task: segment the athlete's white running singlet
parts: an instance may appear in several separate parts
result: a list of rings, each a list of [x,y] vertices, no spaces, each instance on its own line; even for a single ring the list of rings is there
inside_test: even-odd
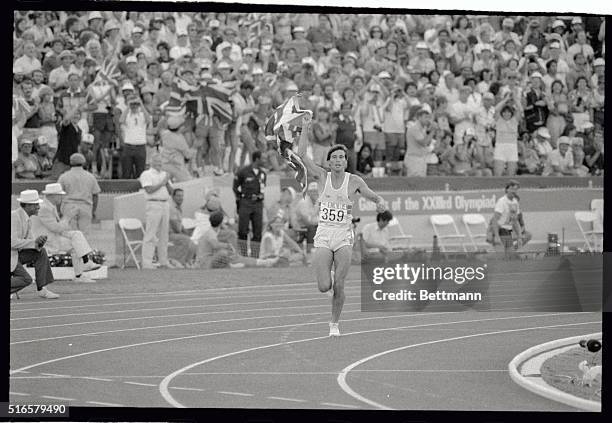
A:
[[[343,183],[339,189],[334,189],[331,180],[331,173],[328,171],[324,188],[319,197],[319,215],[317,231],[314,240],[314,248],[326,248],[335,251],[344,246],[352,246],[354,241],[354,236],[352,228],[352,214],[353,202],[349,199],[348,190],[348,186],[351,174],[345,171]]]

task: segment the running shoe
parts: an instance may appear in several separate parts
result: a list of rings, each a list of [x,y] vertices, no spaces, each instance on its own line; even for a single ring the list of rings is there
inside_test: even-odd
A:
[[[330,329],[329,336],[332,337],[337,337],[341,336],[340,333],[338,323],[331,323],[330,321],[329,325]]]

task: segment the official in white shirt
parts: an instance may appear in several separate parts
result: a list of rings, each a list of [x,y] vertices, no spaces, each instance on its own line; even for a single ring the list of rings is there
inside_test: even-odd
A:
[[[152,261],[155,249],[157,246],[157,256],[160,267],[169,267],[168,254],[169,222],[169,206],[170,194],[173,190],[169,180],[169,174],[162,170],[162,159],[160,154],[155,154],[151,160],[151,168],[143,172],[140,176],[139,180],[145,192],[146,206],[146,215],[145,232],[143,240],[142,255],[142,265],[143,269],[154,269]]]

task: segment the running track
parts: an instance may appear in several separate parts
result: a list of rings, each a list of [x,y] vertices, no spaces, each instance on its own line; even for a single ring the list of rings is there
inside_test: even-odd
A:
[[[63,403],[71,406],[283,408],[455,410],[486,410],[566,411],[573,409],[537,396],[511,382],[506,365],[517,354],[535,344],[601,330],[601,313],[570,313],[521,311],[506,283],[517,276],[506,275],[491,284],[509,299],[503,311],[447,313],[361,313],[358,281],[348,281],[347,298],[340,326],[343,336],[337,339],[327,338],[331,298],[317,291],[314,283],[303,283],[136,294],[69,294],[56,301],[44,301],[30,294],[11,304],[11,360],[10,403]]]

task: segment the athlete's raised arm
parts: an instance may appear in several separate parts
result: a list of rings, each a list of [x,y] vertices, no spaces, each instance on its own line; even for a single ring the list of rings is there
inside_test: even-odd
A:
[[[312,122],[310,114],[306,114],[303,119],[303,125],[299,140],[298,147],[298,155],[302,160],[308,171],[315,179],[320,181],[325,180],[327,174],[326,170],[314,163],[314,161],[308,157],[307,151],[308,143],[308,135],[310,126]]]
[[[375,203],[376,203],[378,213],[385,211],[387,208],[383,198],[368,187],[364,180],[359,176],[352,174],[351,177],[357,184],[356,191],[360,193],[363,197]]]

